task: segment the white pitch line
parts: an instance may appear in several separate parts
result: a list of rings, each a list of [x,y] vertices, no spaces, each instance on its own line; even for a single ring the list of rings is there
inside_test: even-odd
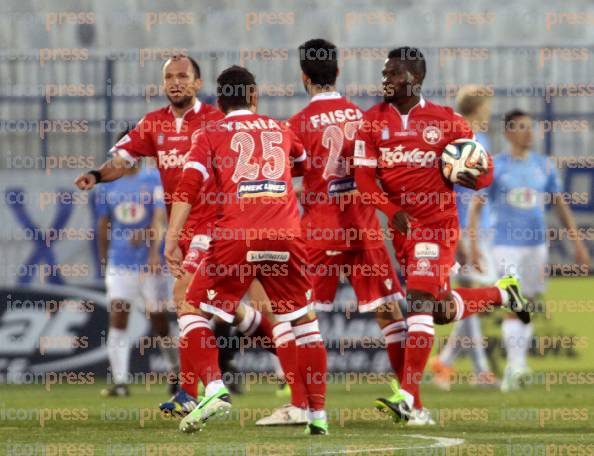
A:
[[[372,454],[377,452],[381,452],[399,450],[424,449],[437,448],[445,448],[460,445],[464,443],[465,439],[429,436],[414,434],[403,434],[403,436],[427,440],[435,440],[436,442],[430,445],[418,446],[399,446],[379,448],[358,448],[350,450],[342,449],[344,450],[317,453],[321,455],[339,455],[364,452],[367,454]]]

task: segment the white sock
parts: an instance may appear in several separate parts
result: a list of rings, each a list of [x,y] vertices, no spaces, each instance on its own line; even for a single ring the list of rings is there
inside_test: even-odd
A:
[[[502,303],[505,307],[506,306],[509,304],[510,296],[509,298],[509,294],[506,289],[499,288],[499,290],[501,297]]]
[[[522,325],[521,350],[519,353],[519,358],[518,362],[521,368],[527,368],[527,358],[531,345],[533,333],[533,327],[531,323],[529,324]]]
[[[404,397],[405,401],[411,410],[413,409],[414,401],[414,396],[410,393],[407,391],[403,389],[400,390]]]
[[[312,410],[310,411],[311,415],[311,419],[313,420],[316,419],[320,419],[325,420],[327,416],[325,410]]]
[[[451,367],[456,359],[461,354],[460,342],[463,338],[469,336],[466,320],[462,320],[454,323],[454,328],[447,340],[446,344],[439,356],[439,360],[448,367]]]
[[[194,329],[199,328],[210,328],[210,324],[209,320],[201,316],[196,315],[192,314],[187,314],[178,318],[178,323],[180,331],[180,337],[184,337],[190,332]]]
[[[215,393],[221,388],[225,386],[222,380],[215,380],[210,382],[209,382],[205,389],[205,397],[207,397]]]
[[[522,341],[524,338],[524,330],[523,328],[524,324],[519,319],[504,319],[502,326],[502,335],[503,341],[507,354],[507,367],[513,370],[516,370],[522,367],[522,352],[524,348]]]
[[[114,384],[127,384],[129,375],[130,342],[126,330],[110,327],[108,333],[106,345],[112,372],[112,379]]]
[[[489,365],[483,344],[481,326],[479,316],[475,314],[470,316],[465,320],[472,344],[470,351],[471,358],[473,362],[474,371],[477,373],[489,372]]]
[[[243,334],[247,336],[252,336],[259,326],[261,322],[262,318],[262,314],[257,310],[247,305],[245,307],[244,305],[245,313],[243,320],[237,325],[237,329]]]

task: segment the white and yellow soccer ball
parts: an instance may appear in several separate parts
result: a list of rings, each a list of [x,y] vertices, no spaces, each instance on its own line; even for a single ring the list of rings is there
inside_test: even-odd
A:
[[[458,174],[466,171],[478,176],[487,172],[488,164],[488,155],[484,148],[480,143],[472,139],[462,138],[449,143],[444,149],[441,156],[441,163],[443,176],[453,183],[458,182]]]

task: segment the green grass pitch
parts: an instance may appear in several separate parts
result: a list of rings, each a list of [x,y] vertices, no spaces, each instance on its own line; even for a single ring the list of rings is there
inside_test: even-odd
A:
[[[154,407],[166,397],[161,385],[148,391],[141,385],[134,385],[130,398],[106,399],[98,397],[101,384],[85,385],[56,385],[48,393],[43,385],[0,385],[0,454],[15,455],[222,455],[315,455],[319,454],[378,455],[398,454],[415,455],[481,456],[500,455],[586,456],[594,454],[594,354],[591,341],[594,325],[594,312],[568,307],[552,314],[550,320],[537,321],[536,335],[548,328],[561,328],[566,333],[587,338],[587,344],[576,349],[576,357],[564,359],[549,357],[529,360],[536,373],[550,373],[560,384],[536,384],[514,393],[504,394],[463,384],[454,386],[450,393],[439,391],[431,385],[422,386],[425,403],[432,411],[439,426],[418,428],[400,427],[372,408],[373,399],[388,392],[388,385],[356,384],[347,392],[344,385],[330,385],[328,396],[328,409],[331,420],[330,436],[304,436],[302,427],[258,428],[253,422],[267,409],[281,405],[283,401],[275,397],[273,386],[259,385],[249,392],[235,397],[233,413],[226,419],[211,422],[199,433],[187,435],[177,431],[178,420],[160,417]],[[551,280],[548,299],[591,302],[592,279]],[[561,373],[576,374],[573,378],[556,376]]]

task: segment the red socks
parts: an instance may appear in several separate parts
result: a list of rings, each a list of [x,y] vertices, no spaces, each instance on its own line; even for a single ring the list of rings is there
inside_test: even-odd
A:
[[[404,390],[409,406],[416,408],[422,408],[422,403],[420,397],[420,385],[422,381],[424,370],[433,346],[434,336],[433,316],[429,313],[410,313],[406,320],[408,331],[405,351],[404,370],[401,383],[401,389]]]
[[[502,293],[500,289],[496,287],[487,287],[483,288],[459,288],[451,291],[457,308],[455,320],[461,320],[466,318],[471,315],[478,313],[487,311],[491,308],[503,305]]]
[[[316,411],[323,411],[325,406],[327,366],[327,353],[321,336],[317,319],[310,322],[294,326],[293,331],[295,335],[297,348],[297,356],[301,377],[305,383],[305,387],[307,391],[307,401],[310,409],[314,415]]]
[[[272,334],[277,356],[284,373],[286,382],[290,386],[292,399],[291,400],[292,405],[303,409],[307,408],[307,392],[299,371],[297,352],[295,338],[291,324],[287,322],[278,323],[272,327]]]
[[[404,367],[405,352],[407,331],[406,328],[406,322],[402,319],[396,321],[392,321],[381,329],[384,336],[386,349],[390,363],[398,381],[401,384]]]
[[[192,314],[186,314],[178,318],[180,329],[180,342],[179,346],[180,354],[180,367],[181,387],[189,394],[195,398],[198,396],[198,380],[202,381],[203,385],[207,385],[210,381],[221,379],[221,374],[218,362],[218,349],[216,345],[216,339],[212,331],[206,318]]]

